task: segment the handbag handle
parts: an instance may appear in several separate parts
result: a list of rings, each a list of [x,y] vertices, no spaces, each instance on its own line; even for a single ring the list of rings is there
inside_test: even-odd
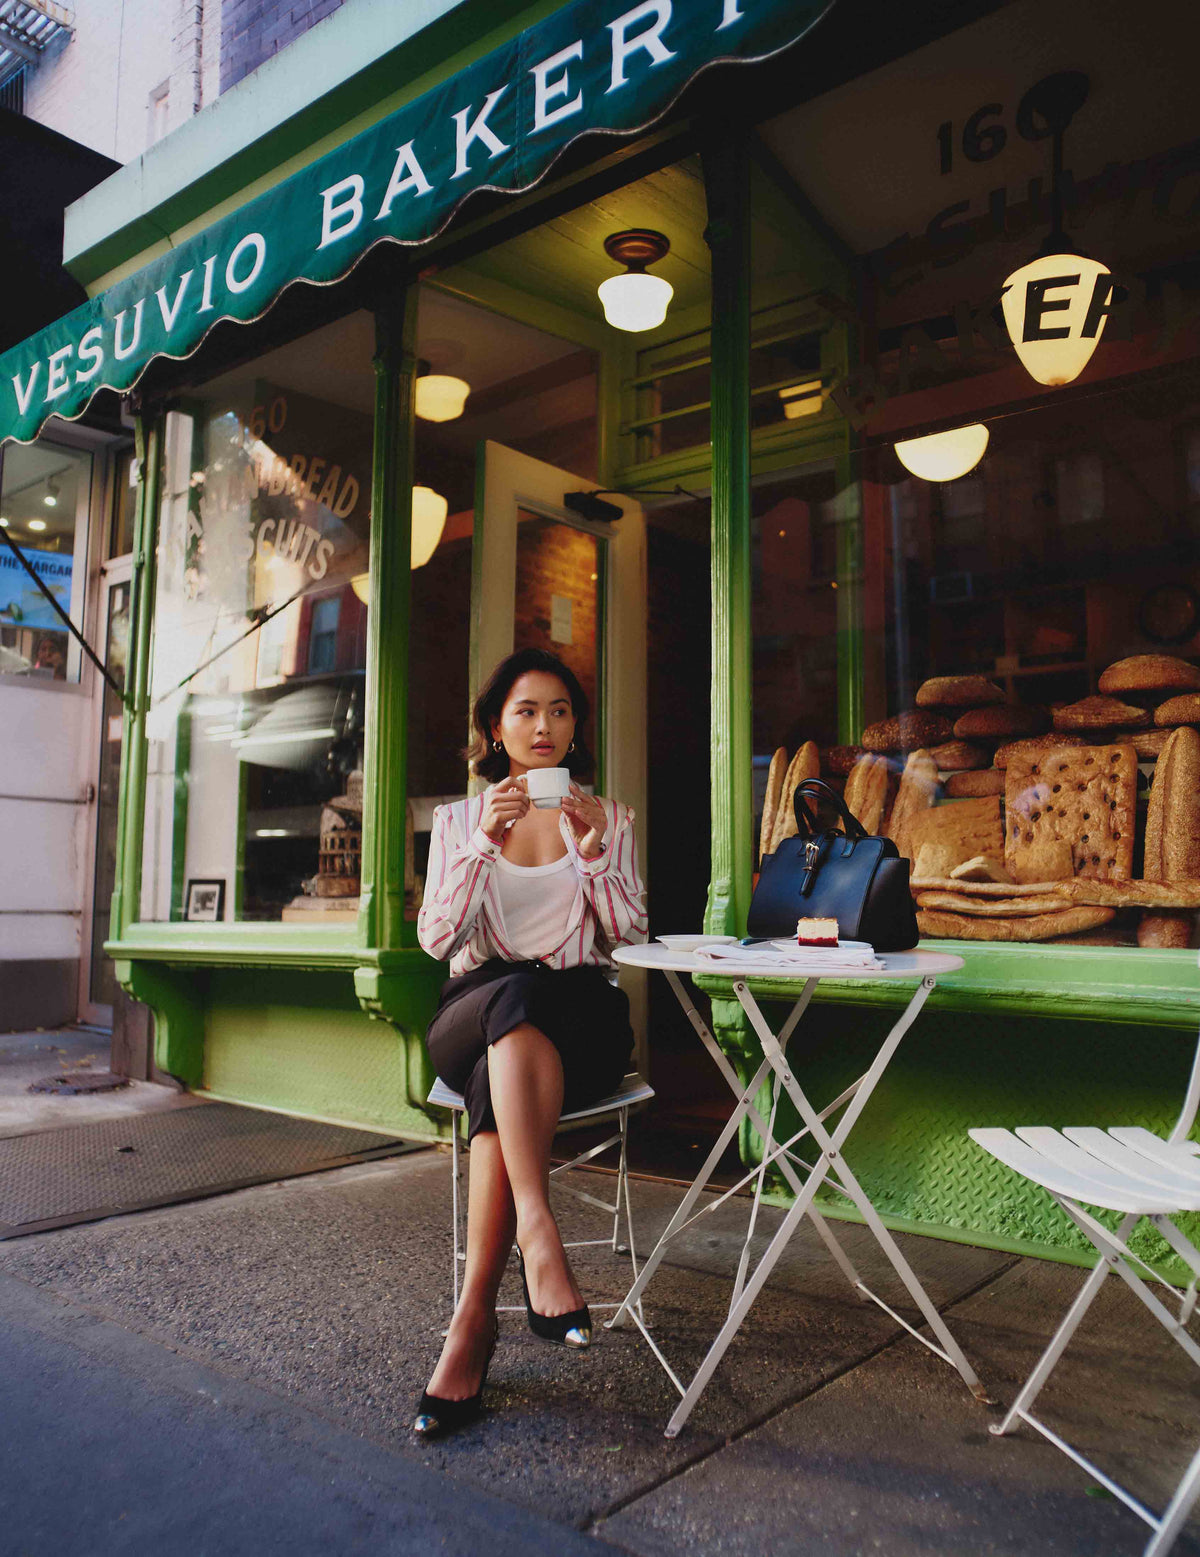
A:
[[[806,839],[813,839],[818,834],[818,821],[805,802],[808,795],[814,795],[817,802],[827,801],[838,814],[843,822],[846,836],[853,839],[865,839],[869,836],[860,822],[848,809],[842,797],[831,786],[819,779],[810,779],[799,785],[794,793],[793,806],[799,835]]]

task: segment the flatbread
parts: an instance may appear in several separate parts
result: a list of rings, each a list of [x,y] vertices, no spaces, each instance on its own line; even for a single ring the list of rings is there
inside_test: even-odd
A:
[[[788,760],[786,748],[780,747],[774,752],[769,769],[760,830],[760,859],[771,851],[771,846]]]
[[[999,862],[987,856],[979,855],[955,867],[949,874],[956,880],[1001,883],[1011,883],[1007,872]]]
[[[1077,879],[1058,883],[1053,890],[1064,900],[1076,904],[1172,910],[1200,909],[1200,880],[1192,878],[1167,882],[1146,879],[1115,881]]]
[[[915,816],[909,829],[915,855],[923,843],[944,846],[952,856],[951,867],[981,855],[1002,861],[1004,853],[1000,800],[996,797],[981,797],[946,802]]]
[[[1110,922],[1115,916],[1115,909],[1100,907],[1073,907],[1061,912],[1038,915],[1030,918],[984,919],[946,911],[922,910],[917,911],[918,926],[922,937],[1011,942],[1036,942],[1092,930]]]
[[[933,891],[918,893],[917,904],[920,909],[937,909],[983,917],[1015,917],[1062,912],[1064,902],[1052,892],[1036,895],[999,898],[975,897],[960,892]]]
[[[976,897],[1013,897],[1046,894],[1056,891],[1059,884],[1053,881],[1044,881],[1036,883],[1014,883],[990,881],[970,881],[950,877],[934,878],[922,878],[915,875],[910,881],[911,890],[915,893],[926,891],[948,891]]]
[[[1072,854],[1072,875],[1092,879],[1130,880],[1132,873],[1136,804],[1137,758],[1131,743],[1087,747],[1067,746],[1041,754],[1011,755],[1006,772],[1005,809],[1006,830],[1005,863],[1016,880],[1052,879],[1057,872],[1046,870],[1046,846],[1068,844]]]

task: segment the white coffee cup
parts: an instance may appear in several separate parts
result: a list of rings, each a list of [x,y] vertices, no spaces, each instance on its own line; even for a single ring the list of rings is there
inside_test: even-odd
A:
[[[559,807],[561,800],[569,794],[570,774],[566,766],[540,769],[530,769],[525,773],[527,792],[534,806],[543,809]]]

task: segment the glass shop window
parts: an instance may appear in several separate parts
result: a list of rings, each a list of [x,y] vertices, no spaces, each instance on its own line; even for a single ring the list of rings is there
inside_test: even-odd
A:
[[[753,585],[754,764],[762,813],[772,761],[832,782],[871,833],[886,832],[910,860],[924,938],[987,944],[1194,950],[1200,943],[1200,273],[1195,259],[1200,205],[1167,199],[1195,164],[1190,89],[1164,37],[1141,49],[1135,20],[1078,45],[1069,90],[1087,85],[1066,133],[1061,185],[1066,255],[1046,280],[1023,274],[1047,239],[1055,165],[1042,111],[1065,86],[1056,60],[1024,51],[1020,80],[996,61],[1018,58],[1019,9],[1004,8],[906,55],[907,97],[894,96],[887,71],[853,78],[758,127],[766,154],[752,185],[753,319],[806,299],[816,322],[768,349],[751,387],[755,450]],[[793,369],[798,386],[812,368],[813,413],[792,416],[801,389],[777,405],[764,393]],[[1127,141],[1131,111],[1153,101],[1156,117],[1136,150]],[[764,851],[777,844],[791,801],[787,794],[766,837]],[[1067,0],[1064,18],[1087,19],[1083,0]],[[1070,370],[1050,367],[1044,353],[1072,354]],[[974,83],[956,105],[949,83]]]
[[[0,542],[0,674],[17,676],[35,685],[50,680],[79,682],[82,652],[39,586],[43,585],[78,626],[82,621],[85,595],[89,500],[92,476],[92,455],[41,438],[30,445],[9,444],[4,450],[0,487],[0,525],[16,543],[39,582],[35,582],[11,548]]]
[[[328,925],[354,922],[360,884],[373,401],[373,318],[360,312],[199,387],[166,416],[164,435],[143,873],[143,920],[256,920]]]

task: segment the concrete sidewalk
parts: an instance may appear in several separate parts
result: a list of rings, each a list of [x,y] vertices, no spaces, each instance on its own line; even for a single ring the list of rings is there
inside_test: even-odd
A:
[[[1140,1554],[1145,1527],[1051,1448],[1025,1432],[998,1442],[986,1432],[996,1414],[976,1404],[956,1376],[878,1309],[857,1301],[813,1235],[795,1239],[681,1436],[661,1436],[675,1393],[635,1331],[601,1332],[592,1351],[578,1356],[536,1341],[519,1314],[504,1315],[483,1418],[461,1435],[430,1447],[412,1441],[408,1421],[437,1353],[449,1306],[449,1162],[436,1150],[0,1244],[0,1440],[7,1463],[0,1490],[0,1553],[100,1557],[128,1553],[357,1552],[494,1551],[742,1554]],[[1115,1281],[1044,1401],[1044,1412],[1157,1508],[1200,1440],[1200,1407],[1188,1364]],[[902,1246],[986,1382],[1007,1401],[1082,1278],[1077,1270],[909,1236]],[[698,1362],[723,1315],[748,1203],[734,1200],[680,1239],[647,1299],[655,1334],[682,1371]],[[579,1279],[594,1302],[621,1295],[629,1267],[604,1250],[580,1252]],[[638,1238],[647,1248],[679,1197],[669,1184],[634,1184]],[[843,1227],[845,1241],[870,1283],[891,1294],[895,1284],[861,1228]],[[1200,1552],[1193,1525],[1175,1551]],[[563,1219],[574,1232],[589,1231],[574,1210]],[[760,1248],[780,1215],[767,1210]]]

